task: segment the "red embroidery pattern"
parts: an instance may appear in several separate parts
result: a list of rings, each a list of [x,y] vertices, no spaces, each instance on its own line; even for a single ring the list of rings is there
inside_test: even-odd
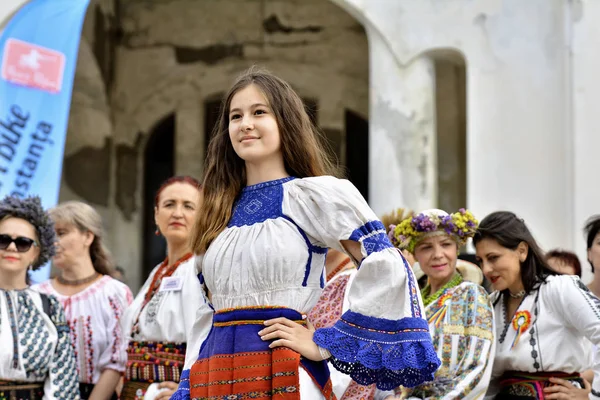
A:
[[[113,337],[113,341],[111,355],[111,363],[115,363],[119,362],[119,349],[123,340],[121,328],[119,323],[116,323],[112,333]],[[123,311],[121,304],[112,297],[108,297],[108,299],[116,321],[120,321]]]
[[[341,317],[343,313],[343,304],[346,288],[351,275],[345,275],[335,278],[326,285],[316,306],[308,313],[308,317],[316,329],[333,326]],[[360,385],[352,381],[341,398],[340,400],[373,400],[375,392],[375,385],[365,386]]]
[[[163,278],[171,276],[176,271],[180,264],[185,262],[190,259],[194,255],[191,253],[187,253],[170,267],[168,266],[169,262],[167,257],[162,263],[157,270],[145,295],[144,300],[140,308],[140,310],[132,328],[133,332],[139,333],[139,319],[142,312],[159,289]]]
[[[87,373],[87,379],[83,382],[88,382],[88,380],[93,378],[94,368],[93,355],[94,357],[94,350],[92,345],[93,341],[93,330],[91,326],[91,316],[85,317],[84,332],[85,339],[84,346],[85,351],[86,355]],[[82,381],[81,377],[79,381]]]

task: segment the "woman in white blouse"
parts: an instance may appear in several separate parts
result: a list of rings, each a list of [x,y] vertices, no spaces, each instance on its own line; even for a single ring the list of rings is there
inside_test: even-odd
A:
[[[267,72],[252,69],[237,80],[227,95],[207,153],[202,210],[198,215],[193,237],[194,249],[215,310],[212,328],[199,353],[189,353],[185,371],[174,399],[205,398],[233,399],[260,398],[317,400],[334,398],[326,360],[364,386],[375,382],[382,391],[401,385],[414,386],[431,379],[439,363],[431,342],[415,280],[410,268],[389,240],[384,227],[352,183],[328,175],[332,170],[302,101],[289,84]],[[304,317],[317,302],[325,284],[323,270],[327,247],[346,252],[359,268],[348,295],[349,308],[335,326],[312,330]]]
[[[485,275],[491,282],[495,291],[491,296],[495,309],[497,340],[492,382],[487,397],[498,399],[545,399],[600,398],[600,365],[594,365],[595,378],[591,389],[579,374],[591,365],[588,340],[598,347],[600,343],[600,300],[590,292],[577,276],[558,275],[546,264],[545,257],[523,220],[510,212],[494,212],[482,220],[474,236],[477,257]]]
[[[9,399],[38,400],[68,400],[79,399],[78,380],[74,354],[69,335],[69,328],[61,305],[54,297],[39,293],[29,288],[27,274],[30,269],[34,270],[47,263],[54,252],[55,236],[52,221],[43,209],[39,198],[33,197],[22,199],[7,196],[0,204],[0,397]]]
[[[203,287],[197,274],[189,241],[190,231],[199,208],[201,184],[192,177],[183,176],[169,178],[159,189],[155,198],[155,210],[156,234],[164,236],[167,244],[167,258],[153,270],[123,318],[123,329],[129,342],[127,371],[121,399],[128,400],[148,398],[157,399],[168,399],[177,388],[187,351],[197,354],[200,343],[192,344],[188,341],[189,334],[195,322],[206,330],[207,335],[211,322],[212,310],[205,299]],[[155,397],[149,393],[157,393]]]
[[[76,357],[79,376],[79,386],[82,399],[105,400],[118,398],[115,391],[121,377],[124,372],[127,359],[127,343],[121,331],[120,320],[126,308],[132,302],[132,294],[128,287],[110,276],[113,266],[110,254],[103,244],[104,237],[101,216],[90,206],[82,202],[71,201],[62,203],[50,210],[50,215],[54,222],[57,236],[57,252],[53,259],[53,264],[60,272],[55,278],[34,287],[41,292],[53,295],[60,301],[65,310],[65,314],[71,329],[71,335]]]

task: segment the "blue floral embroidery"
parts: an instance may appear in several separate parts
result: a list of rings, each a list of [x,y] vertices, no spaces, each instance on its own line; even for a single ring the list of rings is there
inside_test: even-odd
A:
[[[353,231],[349,239],[350,240],[360,242],[362,243],[367,253],[367,256],[373,253],[381,251],[388,248],[392,248],[393,246],[388,237],[384,225],[380,221],[376,220],[368,222],[361,227]]]
[[[263,222],[269,219],[275,219],[282,216],[283,187],[282,184],[295,178],[291,177],[281,179],[250,186],[243,189],[240,197],[234,206],[233,215],[227,227],[239,227],[252,225]]]
[[[283,218],[289,221],[297,228],[299,233],[305,241],[308,249],[308,259],[305,268],[305,273],[302,286],[307,286],[311,271],[312,262],[314,253],[319,254],[327,254],[327,249],[312,244],[305,232],[290,218],[283,214],[282,207],[284,190],[282,185],[294,179],[293,176],[281,179],[249,186],[243,189],[240,197],[234,206],[233,214],[228,226],[229,228],[233,227],[250,226],[271,219]],[[321,273],[320,284],[324,288],[324,278]]]

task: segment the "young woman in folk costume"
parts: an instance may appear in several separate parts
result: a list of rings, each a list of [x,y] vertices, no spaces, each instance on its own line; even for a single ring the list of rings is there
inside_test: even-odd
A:
[[[195,230],[194,247],[215,311],[213,326],[198,355],[193,353],[174,399],[206,398],[311,399],[334,398],[326,360],[361,384],[376,384],[384,390],[401,385],[413,386],[432,379],[439,362],[434,352],[422,312],[422,306],[410,268],[389,241],[384,228],[354,186],[348,182],[326,175],[331,169],[300,98],[287,83],[268,73],[251,70],[238,79],[225,99],[216,131],[209,147],[204,187],[203,213],[199,214]],[[327,247],[347,252],[360,267],[349,294],[350,308],[334,328],[308,329],[304,316],[316,303],[324,286],[323,266]],[[381,304],[397,304],[392,309]]]
[[[189,345],[189,335],[195,322],[205,329],[207,334],[211,326],[212,310],[205,299],[202,286],[197,275],[189,239],[190,233],[200,206],[201,188],[200,184],[196,179],[187,176],[169,178],[159,189],[155,198],[155,220],[157,228],[156,233],[164,236],[167,244],[167,258],[153,270],[130,307],[126,310],[123,320],[123,329],[129,341],[127,370],[121,399],[130,400],[141,400],[145,398],[160,399],[169,399],[176,389],[180,379],[186,350],[197,354],[200,346]],[[197,328],[199,335],[203,329]]]
[[[421,291],[433,344],[442,363],[433,382],[423,384],[411,390],[402,389],[399,398],[422,399],[481,399],[486,393],[491,375],[495,348],[493,311],[489,298],[485,290],[479,284],[467,281],[457,269],[458,250],[475,231],[477,221],[470,212],[463,209],[451,215],[441,210],[433,209],[405,219],[391,229],[392,242],[401,249],[405,249],[411,252],[428,279],[427,284]]]
[[[79,400],[78,378],[75,357],[63,308],[57,299],[29,288],[27,274],[29,269],[36,269],[48,262],[54,254],[54,243],[56,239],[52,221],[42,207],[39,197],[32,197],[21,199],[14,197],[6,197],[0,204],[0,399],[45,400]]]
[[[600,365],[595,363],[593,389],[579,375],[590,367],[593,352],[589,351],[590,341],[595,347],[596,357],[600,343],[600,300],[590,292],[577,276],[559,275],[547,265],[545,256],[522,219],[510,212],[495,212],[483,219],[474,236],[477,257],[485,275],[492,283],[495,291],[491,297],[494,306],[497,330],[497,343],[492,382],[487,396],[491,399],[600,399]]]
[[[42,293],[51,294],[59,300],[65,309],[65,314],[71,330],[71,337],[77,361],[81,399],[117,399],[115,391],[126,365],[127,358],[126,349],[127,345],[120,327],[120,319],[125,309],[132,302],[132,294],[128,287],[110,276],[113,266],[110,255],[103,243],[103,231],[101,217],[92,207],[82,202],[72,201],[60,204],[49,212],[54,222],[57,236],[57,252],[53,259],[53,265],[61,271],[56,278],[34,287]]]

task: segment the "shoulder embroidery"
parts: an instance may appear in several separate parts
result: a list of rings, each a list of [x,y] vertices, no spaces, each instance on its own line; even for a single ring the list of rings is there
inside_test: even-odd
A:
[[[227,227],[234,227],[248,226],[263,222],[269,219],[274,219],[282,216],[283,186],[280,184],[258,187],[254,186],[243,191],[239,199],[234,206],[232,217]]]
[[[446,334],[455,334],[469,336],[475,336],[487,340],[493,340],[493,323],[492,318],[493,314],[489,298],[483,289],[473,284],[463,284],[455,288],[450,299],[450,308],[448,312],[448,317],[442,331]]]

